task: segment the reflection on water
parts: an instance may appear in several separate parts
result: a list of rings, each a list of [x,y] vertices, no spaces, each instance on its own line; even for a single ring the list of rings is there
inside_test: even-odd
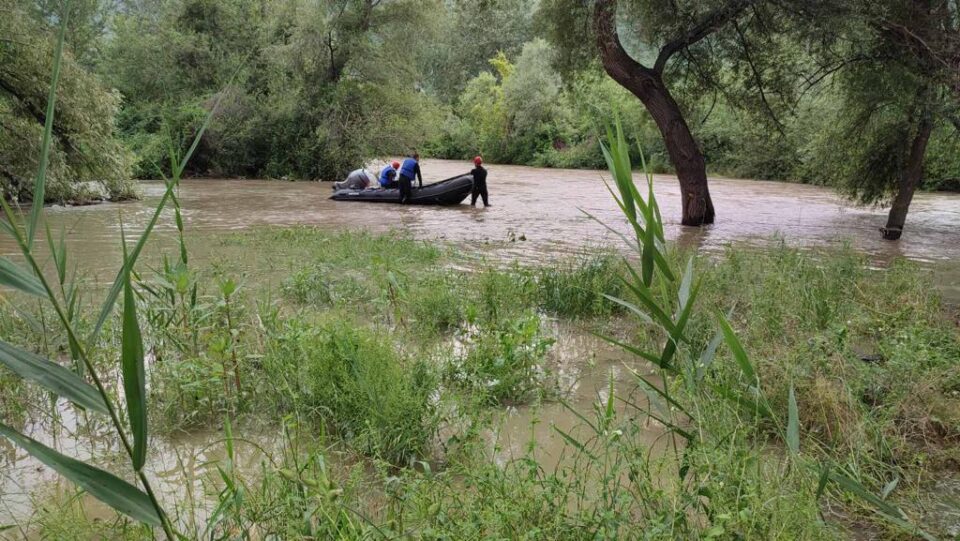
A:
[[[397,205],[331,201],[329,183],[231,180],[187,180],[179,190],[193,255],[202,259],[210,240],[223,232],[258,225],[308,224],[331,229],[404,230],[422,239],[446,239],[465,246],[484,246],[485,241],[495,243],[497,257],[528,260],[578,251],[587,246],[620,241],[611,233],[585,215],[584,211],[625,232],[625,224],[602,181],[606,174],[599,171],[567,170],[491,165],[489,181],[492,208],[473,208],[465,204],[454,207],[407,207]],[[940,285],[952,299],[960,299],[960,194],[918,194],[913,202],[904,238],[897,242],[882,241],[878,229],[886,221],[883,209],[860,208],[843,203],[831,190],[822,187],[751,180],[713,179],[711,187],[719,223],[703,228],[679,227],[679,189],[674,176],[656,175],[656,191],[664,213],[668,237],[714,251],[735,240],[765,245],[778,232],[789,244],[807,246],[834,244],[848,239],[854,247],[874,255],[880,264],[900,255],[923,262],[935,270]],[[95,278],[106,279],[120,260],[119,234],[121,220],[130,235],[143,228],[164,188],[160,183],[146,183],[143,201],[76,208],[51,208],[49,214],[54,230],[65,228],[82,266]],[[462,173],[471,167],[466,162],[427,160],[422,165],[429,182]],[[171,243],[173,228],[172,213],[167,213],[157,230]],[[15,246],[6,238],[0,240],[0,253],[15,253]]]

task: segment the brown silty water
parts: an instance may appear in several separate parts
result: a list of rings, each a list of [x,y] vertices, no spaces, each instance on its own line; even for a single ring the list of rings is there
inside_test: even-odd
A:
[[[186,180],[178,191],[193,262],[212,259],[218,241],[225,233],[255,226],[310,225],[332,230],[402,231],[422,239],[447,241],[504,261],[534,262],[620,242],[616,235],[584,214],[584,210],[624,234],[627,226],[603,182],[606,172],[489,165],[491,208],[406,206],[331,201],[329,183],[246,180]],[[782,240],[797,246],[827,246],[846,242],[871,255],[880,266],[900,255],[918,261],[931,272],[949,300],[960,302],[960,196],[953,194],[918,194],[913,204],[903,240],[896,242],[881,241],[878,229],[885,221],[884,210],[851,206],[825,188],[772,182],[719,178],[710,180],[719,222],[704,228],[679,227],[679,191],[675,177],[655,175],[656,192],[667,224],[667,237],[714,253],[732,242],[745,242],[760,249]],[[144,183],[142,201],[71,208],[51,207],[46,214],[53,231],[66,230],[72,259],[89,279],[112,280],[121,259],[120,234],[121,222],[130,240],[143,229],[164,189],[161,183]],[[604,402],[611,374],[619,393],[632,391],[630,369],[644,370],[641,364],[578,328],[557,323],[549,326],[558,341],[551,354],[551,364],[569,403],[587,416],[595,404]],[[203,509],[206,484],[224,455],[221,431],[215,430],[170,438],[155,438],[151,450],[150,471],[165,502]],[[538,442],[537,459],[548,469],[562,460],[564,445],[554,426],[576,436],[577,420],[562,405],[554,403],[537,408],[508,408],[488,437],[491,454],[499,464],[521,456],[531,438]],[[70,489],[68,484],[5,441],[0,441],[0,524],[29,521],[38,497]],[[66,428],[54,431],[59,422],[41,418],[26,425],[28,435],[79,458],[116,456],[115,441],[76,417],[71,406],[59,406]],[[252,471],[277,447],[277,428],[243,431],[242,435],[254,443],[238,445],[238,463]],[[421,163],[428,182],[459,175],[472,167],[466,162],[425,160]],[[154,247],[173,247],[175,230],[169,209],[158,226]],[[16,255],[16,247],[5,237],[0,239],[0,254]],[[650,424],[646,436],[654,446],[663,431]],[[257,266],[256,254],[246,256],[252,268]],[[193,518],[202,524],[204,512]]]
[[[619,241],[615,235],[585,215],[584,211],[624,233],[627,226],[604,184],[606,172],[493,165],[488,167],[492,208],[411,206],[332,201],[330,183],[247,180],[185,180],[179,193],[192,254],[202,259],[208,242],[224,232],[262,225],[311,225],[329,229],[400,230],[422,239],[441,239],[468,246],[495,245],[494,256],[506,260],[534,261]],[[679,187],[674,176],[654,175],[656,194],[663,212],[668,238],[709,251],[722,250],[728,243],[741,241],[761,248],[780,236],[790,245],[817,246],[849,242],[856,248],[872,255],[880,266],[899,256],[919,261],[932,270],[948,299],[960,301],[960,194],[917,194],[912,206],[902,241],[882,241],[878,230],[885,222],[885,209],[860,207],[846,203],[827,188],[799,184],[720,178],[711,179],[711,190],[718,217],[716,224],[700,228],[681,227]],[[161,183],[144,183],[142,201],[71,208],[51,207],[47,216],[55,232],[64,227],[77,262],[95,278],[112,280],[120,258],[120,228],[121,220],[130,239],[144,227],[164,189]],[[423,160],[422,165],[428,183],[465,173],[473,164],[457,161]],[[168,211],[157,230],[160,244],[171,241],[173,230],[172,211]],[[7,237],[0,240],[0,254],[16,254],[17,249]],[[379,162],[368,167],[376,171]]]

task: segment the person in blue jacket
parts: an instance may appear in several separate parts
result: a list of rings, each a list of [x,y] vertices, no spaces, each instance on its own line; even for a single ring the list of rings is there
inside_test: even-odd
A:
[[[397,180],[397,171],[400,167],[400,162],[395,161],[387,165],[380,171],[379,182],[382,189],[395,189],[399,187],[399,183]]]
[[[419,153],[413,153],[410,157],[406,158],[402,163],[399,170],[399,201],[404,204],[409,203],[412,192],[412,183],[415,178],[419,183],[419,188],[422,188],[422,176],[419,164]]]

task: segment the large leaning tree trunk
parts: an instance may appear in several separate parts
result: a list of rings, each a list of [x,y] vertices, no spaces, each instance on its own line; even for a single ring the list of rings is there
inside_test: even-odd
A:
[[[922,181],[924,157],[929,139],[934,126],[931,112],[927,111],[922,114],[913,140],[905,167],[901,174],[886,226],[881,231],[885,240],[898,240],[901,236],[908,212],[914,193]]]
[[[697,226],[714,222],[715,213],[709,190],[703,154],[690,129],[678,105],[664,82],[663,73],[667,63],[673,55],[700,41],[733,20],[758,0],[735,0],[708,14],[661,48],[653,67],[643,66],[625,50],[619,38],[616,18],[617,0],[597,0],[594,9],[593,27],[602,64],[610,77],[641,100],[656,124],[664,139],[669,156],[677,174],[681,189],[682,225]]]

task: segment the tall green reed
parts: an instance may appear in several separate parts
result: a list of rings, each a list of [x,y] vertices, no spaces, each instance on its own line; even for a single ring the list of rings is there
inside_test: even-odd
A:
[[[784,447],[787,462],[817,479],[816,499],[820,499],[830,484],[860,499],[877,515],[906,532],[927,539],[933,538],[911,522],[903,510],[885,500],[892,487],[879,497],[826,457],[802,452],[799,413],[795,389],[789,386],[786,415],[776,412],[764,393],[760,374],[741,343],[727,316],[716,313],[717,330],[712,340],[701,348],[686,327],[694,313],[702,282],[693,277],[695,256],[690,258],[682,271],[671,262],[664,233],[663,220],[654,194],[652,174],[645,173],[647,188],[645,196],[634,183],[629,145],[618,121],[601,145],[616,190],[607,186],[634,233],[631,238],[604,224],[627,244],[634,257],[623,259],[627,272],[623,282],[628,298],[608,296],[642,324],[655,330],[660,346],[657,350],[650,350],[605,336],[600,337],[655,365],[660,377],[656,379],[632,371],[648,399],[644,413],[664,425],[668,432],[684,441],[682,446],[674,446],[681,481],[700,475],[687,458],[692,451],[728,437],[717,432],[730,428],[712,426],[702,419],[702,404],[725,403],[731,407],[740,426],[758,436],[771,432]],[[727,346],[736,366],[737,378],[710,377],[720,344]],[[609,401],[597,424],[589,424],[599,434],[603,432],[614,412]],[[699,502],[703,485],[697,481],[681,485],[699,492],[693,495]],[[584,451],[587,446],[562,431],[562,437]],[[641,151],[641,164],[646,173],[647,168]],[[626,402],[630,407],[641,408],[637,403]]]
[[[67,249],[62,235],[57,243],[47,227],[47,246],[56,272],[57,284],[52,283],[44,272],[34,240],[44,223],[44,196],[60,69],[69,11],[69,1],[64,1],[60,20],[38,170],[34,185],[32,207],[24,225],[3,196],[0,200],[7,221],[0,221],[0,227],[14,239],[22,254],[26,267],[0,257],[0,285],[40,299],[54,310],[59,325],[67,337],[71,358],[82,370],[74,372],[51,360],[4,341],[0,341],[0,362],[19,377],[70,401],[88,412],[108,416],[140,487],[95,466],[64,455],[32,439],[4,423],[0,423],[0,434],[95,497],[119,512],[147,525],[161,528],[168,539],[176,539],[174,527],[157,498],[145,471],[148,449],[147,399],[143,343],[132,276],[137,261],[167,203],[173,198],[182,173],[210,122],[219,100],[197,133],[188,151],[176,163],[163,195],[144,231],[130,252],[123,238],[123,262],[101,308],[94,329],[84,341],[78,334],[77,315],[79,291],[67,277]],[[96,369],[90,352],[95,349],[103,326],[113,313],[121,292],[123,296],[120,314],[122,324],[120,369],[127,423],[122,420],[120,403],[113,398]]]

